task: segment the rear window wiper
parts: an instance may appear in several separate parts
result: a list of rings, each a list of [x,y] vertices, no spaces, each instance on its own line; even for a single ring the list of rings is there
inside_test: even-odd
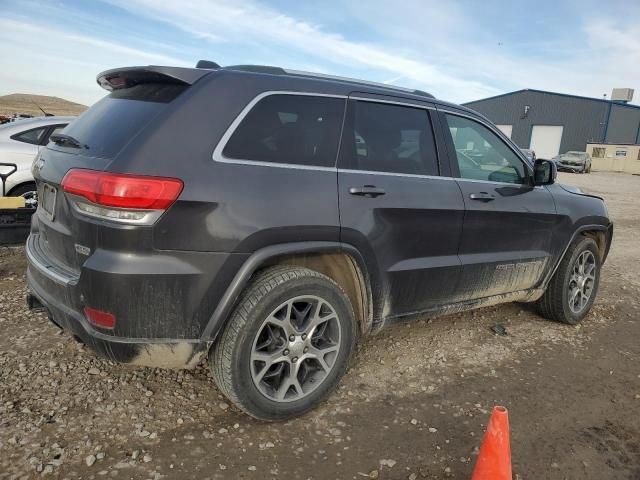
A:
[[[81,144],[78,140],[71,136],[64,134],[53,134],[49,137],[50,141],[51,141],[58,145],[64,146],[68,146],[74,148],[81,148],[88,149],[90,148],[86,145]]]

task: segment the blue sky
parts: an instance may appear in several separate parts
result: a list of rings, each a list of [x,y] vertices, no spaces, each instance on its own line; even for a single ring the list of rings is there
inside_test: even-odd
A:
[[[442,99],[463,102],[523,88],[532,88],[599,97],[617,87],[636,88],[636,104],[640,98],[640,2],[582,0],[527,1],[381,0],[360,1],[218,0],[50,0],[0,0],[0,94],[20,92],[54,95],[90,105],[106,93],[94,82],[98,72],[120,66],[155,64],[191,66],[199,59],[211,59],[222,65],[256,63],[353,77],[427,90]]]

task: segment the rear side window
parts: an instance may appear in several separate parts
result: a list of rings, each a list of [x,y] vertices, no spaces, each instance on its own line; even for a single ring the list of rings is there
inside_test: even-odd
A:
[[[12,139],[26,143],[39,145],[43,138],[44,134],[48,127],[42,127],[25,131],[11,136]]]
[[[112,158],[137,134],[154,118],[166,110],[168,104],[188,87],[177,84],[151,84],[137,85],[127,89],[115,90],[98,102],[67,127],[64,133],[76,139],[81,143],[88,146],[87,155],[108,158]],[[50,148],[65,148],[50,144]]]
[[[291,164],[311,166],[333,167],[335,163],[345,101],[338,98],[316,96],[275,94],[268,96],[258,102],[241,122],[228,141],[223,151],[223,155],[228,158],[259,161],[282,164]]]
[[[435,144],[429,113],[426,109],[363,101],[355,101],[351,103],[341,149],[341,167],[358,170],[425,175],[438,175],[438,168]]]

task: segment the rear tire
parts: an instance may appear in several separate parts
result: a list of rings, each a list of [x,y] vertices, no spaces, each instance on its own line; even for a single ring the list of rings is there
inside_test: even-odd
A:
[[[9,192],[8,196],[16,197],[21,196],[28,194],[31,196],[36,192],[37,188],[35,182],[30,182],[19,185],[15,187]]]
[[[588,313],[592,306],[598,291],[601,263],[600,254],[596,243],[593,239],[581,236],[572,243],[551,280],[543,296],[536,304],[541,315],[548,319],[574,325],[580,322]]]
[[[246,289],[226,326],[209,354],[209,363],[216,385],[226,397],[245,412],[258,419],[269,421],[283,420],[303,414],[322,402],[334,389],[346,371],[354,349],[357,328],[351,303],[341,287],[328,277],[307,268],[288,266],[279,266],[266,269],[257,275]]]

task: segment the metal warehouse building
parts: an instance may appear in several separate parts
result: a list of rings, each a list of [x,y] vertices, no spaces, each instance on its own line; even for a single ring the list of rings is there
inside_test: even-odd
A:
[[[572,150],[585,151],[587,143],[612,144],[633,144],[640,143],[640,106],[626,104],[632,99],[633,89],[613,89],[612,100],[598,99],[530,89],[525,89],[468,103],[464,105],[483,114],[491,120],[520,147],[534,149],[538,158],[551,158],[560,153]]]

